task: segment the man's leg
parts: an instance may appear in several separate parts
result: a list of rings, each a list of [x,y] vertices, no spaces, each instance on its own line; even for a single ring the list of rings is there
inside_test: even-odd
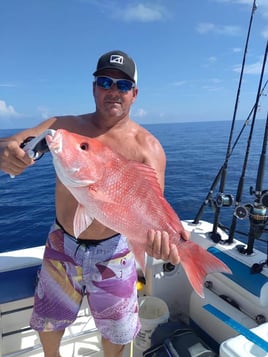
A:
[[[89,265],[86,270],[90,274],[84,274],[84,278],[89,306],[96,325],[103,339],[104,357],[119,357],[123,356],[124,345],[128,344],[134,339],[140,328],[140,324],[138,314],[138,303],[136,286],[137,274],[134,255],[129,251],[126,237],[118,235],[117,236],[103,242],[96,246],[89,247],[88,254],[90,254]]]
[[[47,241],[41,270],[39,274],[38,284],[36,288],[34,306],[32,315],[30,325],[34,330],[39,331],[40,340],[43,347],[45,357],[60,357],[59,351],[61,339],[64,333],[65,327],[69,325],[76,319],[84,293],[84,288],[81,282],[82,282],[82,267],[75,260],[75,256],[77,249],[77,244],[73,239],[69,237],[55,224],[53,224]]]
[[[64,330],[60,331],[46,332],[39,332],[39,336],[42,344],[44,353],[44,357],[60,357],[60,353],[59,351],[61,339],[64,333]]]
[[[122,357],[123,355],[124,345],[120,345],[111,343],[111,342],[104,338],[102,338],[102,344],[104,353],[104,357]]]

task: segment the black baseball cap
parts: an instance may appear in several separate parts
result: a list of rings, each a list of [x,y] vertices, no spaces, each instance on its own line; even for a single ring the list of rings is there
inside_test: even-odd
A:
[[[96,71],[92,75],[97,76],[101,75],[103,70],[108,69],[115,69],[119,70],[128,76],[130,80],[131,80],[137,84],[137,69],[134,60],[125,53],[121,51],[115,50],[116,51],[111,51],[101,56],[98,61]]]

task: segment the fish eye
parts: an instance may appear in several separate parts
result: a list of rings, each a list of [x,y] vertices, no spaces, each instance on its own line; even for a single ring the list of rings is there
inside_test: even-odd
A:
[[[81,150],[86,151],[90,148],[89,147],[88,143],[81,143],[80,146]]]

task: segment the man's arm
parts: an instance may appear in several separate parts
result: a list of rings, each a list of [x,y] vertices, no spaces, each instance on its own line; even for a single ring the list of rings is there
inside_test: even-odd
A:
[[[153,137],[149,136],[146,141],[146,157],[144,163],[151,167],[155,170],[162,192],[164,192],[165,179],[166,161],[166,156],[163,148],[157,139]]]
[[[157,231],[151,230],[148,231],[146,253],[151,256],[157,259],[161,259],[165,261],[168,261],[175,265],[180,264],[180,257],[178,253],[177,248],[175,244],[170,244],[169,240],[169,236],[167,232],[163,231]],[[162,192],[164,192],[165,175],[166,163],[166,156],[164,151],[161,145],[157,139],[151,137],[147,139],[148,150],[149,154],[145,162],[147,164],[155,169]],[[182,238],[186,240],[189,239],[189,235],[187,231],[182,231]]]

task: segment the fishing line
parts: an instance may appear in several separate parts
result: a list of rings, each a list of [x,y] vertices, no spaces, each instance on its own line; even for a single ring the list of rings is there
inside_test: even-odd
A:
[[[267,59],[268,47],[268,42],[267,40],[263,61],[259,84],[256,99],[254,111],[253,115],[251,128],[249,132],[248,140],[242,170],[237,189],[235,206],[238,207],[241,201],[244,185],[246,169],[247,169],[248,160],[251,144],[253,132],[255,128],[255,124],[258,107],[263,78]],[[229,244],[233,242],[233,239],[237,221],[237,215],[233,214],[232,221],[229,233],[229,237],[227,241]],[[262,186],[263,172],[261,174],[260,170],[264,171],[264,163],[261,163],[262,158],[261,156],[260,161],[256,186]],[[248,251],[247,254],[251,254],[253,249],[248,247]],[[260,187],[256,187],[256,191],[260,192],[263,189]],[[267,136],[267,120],[266,125],[265,135]],[[266,142],[267,138],[266,139],[264,135],[264,147]],[[266,152],[266,146],[265,149]]]
[[[239,100],[241,87],[246,59],[247,51],[250,35],[254,13],[256,9],[256,0],[254,0],[253,3],[250,19],[247,36],[244,52],[240,75],[235,104],[231,127],[227,149],[225,162],[221,174],[221,180],[220,182],[219,193],[222,194],[224,193],[225,184],[226,182],[228,162],[229,160],[231,150],[231,146],[233,135],[236,118]],[[210,238],[214,241],[217,242],[221,240],[220,236],[217,232],[219,221],[221,207],[217,205],[216,210],[214,217],[213,230],[210,234]]]

